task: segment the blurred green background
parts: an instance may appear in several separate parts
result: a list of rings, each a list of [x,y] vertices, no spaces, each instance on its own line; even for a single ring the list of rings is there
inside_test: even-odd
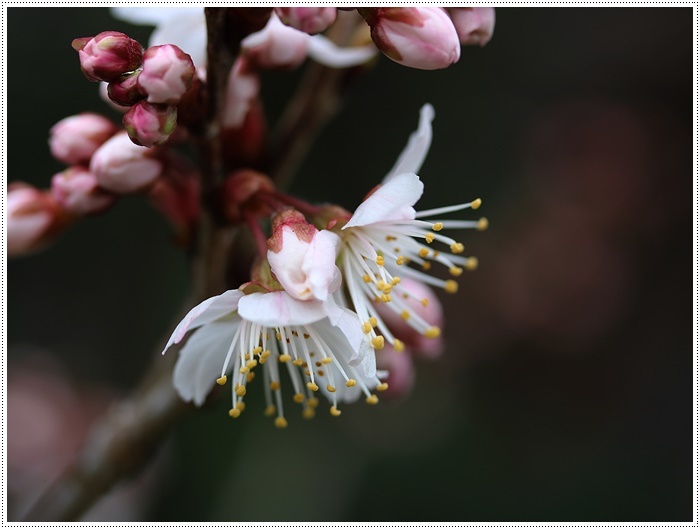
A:
[[[148,472],[133,485],[124,485],[85,519],[149,521],[692,521],[692,200],[692,8],[498,8],[495,37],[485,48],[463,47],[460,63],[444,71],[426,72],[400,67],[385,58],[350,90],[342,111],[323,132],[299,172],[292,191],[311,200],[336,202],[351,210],[386,173],[416,125],[420,105],[431,101],[436,109],[433,146],[421,173],[427,189],[419,206],[426,209],[482,197],[492,227],[485,233],[469,232],[459,237],[482,265],[460,279],[460,294],[444,299],[447,317],[445,354],[436,361],[418,361],[415,390],[401,402],[346,406],[339,420],[322,413],[310,423],[290,413],[290,427],[280,432],[262,415],[263,399],[253,390],[245,416],[234,422],[227,417],[225,398],[181,420]],[[166,223],[139,197],[128,197],[104,215],[78,223],[45,252],[8,262],[8,492],[10,520],[27,504],[38,479],[43,484],[71,458],[90,422],[113,400],[137,384],[189,291],[186,262]],[[44,188],[63,166],[51,158],[46,141],[51,124],[82,110],[116,116],[80,72],[71,39],[118,29],[146,44],[150,29],[115,21],[104,8],[8,8],[8,181],[23,180]],[[271,120],[278,116],[301,73],[267,72],[263,80],[264,105]],[[64,396],[63,415],[48,412],[41,399],[59,403]],[[37,383],[50,375],[63,384]]]

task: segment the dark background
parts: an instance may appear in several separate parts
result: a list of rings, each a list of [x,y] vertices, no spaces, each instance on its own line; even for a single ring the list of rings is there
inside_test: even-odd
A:
[[[340,114],[326,128],[300,170],[292,190],[311,200],[335,202],[352,209],[389,169],[416,124],[419,107],[429,100],[436,108],[433,146],[421,173],[427,189],[419,206],[426,209],[482,197],[492,227],[486,233],[468,232],[459,237],[481,262],[479,270],[460,279],[460,295],[445,297],[447,350],[440,360],[419,362],[416,389],[402,402],[348,406],[340,420],[321,414],[311,423],[290,415],[290,428],[278,432],[260,412],[263,400],[252,394],[244,418],[234,422],[227,417],[222,400],[180,422],[146,477],[90,519],[184,521],[692,521],[692,236],[692,8],[498,8],[495,38],[484,48],[463,47],[460,63],[444,71],[426,72],[401,67],[385,59],[352,89]],[[185,257],[171,242],[170,228],[140,197],[130,197],[104,215],[78,223],[45,252],[8,262],[9,437],[8,460],[10,520],[29,495],[28,460],[55,469],[56,445],[75,450],[99,400],[104,403],[136,386],[189,290]],[[44,188],[63,166],[51,158],[46,141],[49,127],[65,116],[89,109],[117,117],[97,96],[97,87],[83,79],[70,40],[109,29],[122,30],[146,44],[150,29],[112,20],[105,8],[9,8],[8,13],[8,181],[23,180]],[[269,118],[274,121],[300,76],[296,73],[266,73],[263,91]],[[59,402],[40,377],[55,377],[74,393],[62,410],[73,422],[53,414],[41,419],[41,397]],[[18,448],[38,436],[43,439],[28,457]],[[35,431],[53,418],[55,430]]]

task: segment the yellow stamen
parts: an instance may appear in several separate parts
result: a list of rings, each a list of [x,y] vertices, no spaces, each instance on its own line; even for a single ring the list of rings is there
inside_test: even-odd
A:
[[[393,346],[396,351],[399,352],[399,353],[404,351],[405,350],[405,346],[403,342],[395,338]]]
[[[326,357],[321,360],[322,364],[327,364],[325,365],[332,363],[333,359],[332,357]]]
[[[307,388],[312,391],[318,391],[319,388],[318,385],[312,382],[307,382]]]
[[[375,394],[371,394],[370,396],[366,398],[366,402],[371,405],[375,405],[377,404],[379,400],[377,396]]]
[[[476,270],[478,267],[478,263],[479,265],[478,259],[475,257],[470,257],[468,258],[467,258],[464,265],[467,270],[472,271]]]
[[[346,383],[346,387],[354,387],[356,384],[357,383],[355,379],[350,378]]]
[[[245,367],[241,367],[239,371],[240,371],[241,374],[245,374],[249,372],[251,370],[248,367],[244,366]]]
[[[270,384],[270,389],[274,391],[279,390],[281,386],[280,387],[280,382],[276,381],[272,381]]]
[[[456,242],[451,245],[450,248],[452,252],[453,253],[458,254],[463,252],[464,250],[464,246],[462,243]]]
[[[274,405],[269,405],[269,406],[265,408],[264,413],[265,416],[271,416],[275,414],[276,410],[276,409]]]
[[[388,388],[389,387],[387,383],[381,383],[376,386],[376,390],[379,391],[386,391]]]
[[[308,399],[307,403],[309,407],[314,408],[318,407],[319,403],[319,401],[317,398],[313,397],[312,397]]]
[[[294,365],[298,367],[302,366],[304,362],[303,361],[302,359],[298,358],[292,362],[293,364]]]
[[[234,419],[239,417],[241,414],[241,410],[240,410],[236,408],[231,408],[228,413],[230,417],[234,418]]]
[[[366,334],[370,332],[372,328],[371,324],[368,322],[364,322],[362,328],[364,333]]]
[[[245,396],[246,392],[246,387],[244,386],[239,386],[235,391],[236,394],[240,397],[241,397]]]
[[[376,336],[372,341],[372,345],[375,349],[379,350],[383,349],[383,348],[385,344],[384,337],[382,336]]]
[[[371,279],[369,275],[366,274],[362,276],[363,281],[367,283],[370,283],[371,281]]]
[[[400,314],[401,318],[406,321],[406,320],[410,319],[410,314],[407,310],[403,310]]]
[[[224,375],[219,378],[216,379],[217,384],[220,385],[225,385],[227,381],[227,375]]]
[[[449,270],[450,274],[456,277],[458,277],[463,274],[463,269],[459,268],[460,267],[452,266],[454,267],[450,267]]]
[[[432,243],[435,238],[435,235],[431,233],[427,233],[425,237],[425,239],[428,244]]]
[[[396,264],[400,266],[404,264],[405,263],[405,259],[403,256],[399,256],[396,260]]]
[[[419,251],[419,256],[423,258],[427,257],[429,254],[430,253],[429,249],[425,248],[421,248]]]
[[[326,387],[327,391],[331,392],[332,393],[336,391],[336,388],[329,384]]]
[[[441,222],[436,222],[432,227],[433,230],[436,231],[440,231],[444,228],[444,224]]]
[[[287,420],[283,417],[277,417],[274,422],[275,426],[278,428],[286,428],[288,425]]]
[[[258,346],[253,349],[253,354],[255,355],[259,355],[263,350],[261,346]]]
[[[243,411],[245,410],[245,403],[242,401],[239,402],[235,404],[237,405],[235,407],[242,412]]]
[[[314,409],[310,408],[305,408],[302,415],[304,419],[305,419],[309,420],[314,418],[315,414],[315,413]]]
[[[391,282],[392,286],[394,286],[398,285],[401,281],[400,277],[394,277]]]
[[[431,327],[425,331],[424,336],[428,338],[436,338],[440,336],[441,332],[439,327],[435,326]]]
[[[246,378],[247,382],[253,382],[251,381],[255,378],[255,374],[254,372],[250,372],[246,374]]]
[[[447,293],[453,294],[457,292],[458,290],[458,284],[456,281],[452,280],[446,280],[444,288]]]
[[[478,220],[476,228],[479,231],[484,231],[489,227],[489,223],[487,218],[483,217]]]
[[[425,298],[421,300],[421,302],[422,306],[427,307],[429,303],[429,300],[426,298]]]
[[[331,406],[330,411],[331,415],[336,417],[340,416],[342,412],[335,407],[337,406]]]
[[[287,354],[283,354],[279,356],[279,362],[284,363],[289,361],[292,359],[291,355]]]
[[[298,403],[302,403],[304,400],[304,396],[302,393],[298,393],[293,396],[293,398],[294,402]]]
[[[370,317],[369,321],[372,326],[372,327],[376,327],[378,323],[377,318],[375,317]]]
[[[431,263],[429,262],[425,262],[422,264],[422,268],[425,270],[429,270],[431,267]]]
[[[482,200],[481,198],[477,198],[471,202],[471,208],[475,210],[479,208],[482,204]]]
[[[376,261],[375,261],[378,266],[384,266],[385,263],[384,258],[383,256],[379,255],[378,257],[377,255]]]

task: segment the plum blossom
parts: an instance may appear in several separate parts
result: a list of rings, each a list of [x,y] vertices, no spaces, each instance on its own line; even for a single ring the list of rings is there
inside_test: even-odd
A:
[[[412,134],[406,147],[389,173],[382,182],[343,224],[340,234],[343,241],[339,261],[353,306],[363,323],[363,329],[375,343],[380,345],[386,340],[399,352],[406,346],[391,330],[380,314],[376,304],[382,304],[401,318],[413,329],[427,338],[440,337],[440,328],[419,312],[411,301],[415,300],[424,305],[430,304],[428,297],[418,298],[415,288],[408,288],[402,283],[402,279],[411,279],[420,283],[441,288],[450,293],[455,293],[459,287],[454,279],[441,279],[426,273],[434,262],[446,267],[451,275],[457,277],[465,270],[474,270],[478,263],[476,258],[459,256],[464,252],[463,244],[441,233],[443,229],[465,228],[486,229],[489,224],[485,218],[474,221],[448,220],[430,220],[442,214],[468,209],[476,209],[482,204],[480,199],[452,206],[416,212],[414,206],[423,194],[423,184],[415,173],[420,169],[431,143],[434,108],[426,104],[421,110],[418,130]],[[443,244],[451,253],[444,252],[431,246],[434,241]],[[410,262],[421,269],[408,266]]]
[[[242,289],[230,290],[206,300],[192,309],[175,329],[163,352],[183,340],[189,331],[195,331],[182,348],[174,372],[174,385],[183,399],[201,405],[215,384],[225,385],[232,372],[232,406],[228,415],[238,418],[245,407],[243,399],[251,382],[262,371],[267,407],[264,414],[275,417],[275,426],[282,428],[287,426],[281,391],[281,372],[285,367],[294,392],[294,401],[302,405],[304,418],[312,418],[319,403],[314,394],[320,390],[331,403],[330,413],[335,416],[340,415],[339,403],[356,401],[363,393],[370,405],[378,401],[373,391],[387,388],[380,380],[385,374],[376,370],[376,359],[366,337],[360,332],[358,317],[346,309],[329,310],[321,301],[299,301],[283,291],[259,291],[247,293],[250,284]]]

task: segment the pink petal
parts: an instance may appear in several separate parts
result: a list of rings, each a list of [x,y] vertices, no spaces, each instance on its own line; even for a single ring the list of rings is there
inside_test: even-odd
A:
[[[338,269],[335,263],[340,243],[340,237],[334,233],[327,230],[322,230],[316,234],[308,248],[303,260],[302,269],[307,278],[307,283],[315,299],[325,301],[330,293],[337,289],[332,289]]]

